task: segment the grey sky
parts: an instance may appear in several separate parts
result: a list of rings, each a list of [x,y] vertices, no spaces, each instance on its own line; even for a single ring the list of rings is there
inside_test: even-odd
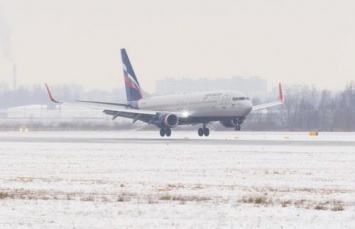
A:
[[[11,85],[12,62],[16,62],[19,84],[50,83],[74,83],[90,88],[110,89],[123,86],[121,64],[119,52],[121,47],[126,47],[142,87],[149,91],[155,91],[155,81],[169,77],[174,78],[190,77],[197,78],[210,78],[240,76],[258,76],[268,79],[270,87],[280,82],[291,84],[315,84],[317,88],[340,89],[348,82],[355,79],[355,1],[351,0],[255,0],[131,0],[127,1],[119,0],[0,0],[0,38],[9,37],[12,47],[6,47],[4,42],[0,43],[3,54],[7,49],[12,60],[4,55],[0,56],[0,81],[6,81]]]

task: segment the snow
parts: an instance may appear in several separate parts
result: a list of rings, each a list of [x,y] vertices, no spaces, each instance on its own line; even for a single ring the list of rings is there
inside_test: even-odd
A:
[[[209,139],[199,138],[195,132],[174,132],[171,139],[161,139],[156,132],[135,131],[121,132],[72,132],[0,133],[0,228],[355,228],[355,145],[342,143],[355,141],[354,133],[321,133],[316,137],[303,133],[293,133],[213,132]],[[332,142],[337,142],[331,146],[323,145],[319,142]],[[279,144],[283,142],[300,142],[300,144]],[[313,144],[303,145],[304,140]],[[244,144],[237,143],[244,140]]]

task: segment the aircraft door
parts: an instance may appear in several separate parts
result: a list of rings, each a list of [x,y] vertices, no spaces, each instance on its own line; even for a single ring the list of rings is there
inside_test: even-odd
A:
[[[227,106],[228,98],[229,98],[228,94],[224,94],[226,95],[223,95],[222,100],[222,108],[226,108]]]

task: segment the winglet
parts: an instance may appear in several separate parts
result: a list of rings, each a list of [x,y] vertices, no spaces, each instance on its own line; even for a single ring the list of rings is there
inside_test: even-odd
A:
[[[284,101],[283,93],[282,90],[281,83],[279,83],[279,100],[282,104]]]
[[[48,95],[51,101],[55,103],[59,103],[59,104],[63,102],[60,102],[54,99],[50,90],[47,84],[45,84],[46,86],[46,90],[47,88]]]

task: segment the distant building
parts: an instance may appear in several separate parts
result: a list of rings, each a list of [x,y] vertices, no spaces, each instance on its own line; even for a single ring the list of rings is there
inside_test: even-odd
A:
[[[250,97],[261,97],[267,95],[267,80],[257,77],[251,77],[247,78],[239,77],[235,77],[231,78],[207,79],[199,79],[195,80],[187,78],[185,78],[178,80],[172,79],[168,79],[157,81],[156,85],[157,93],[158,95],[171,94],[191,92],[206,91],[211,90],[237,90],[246,93]]]

